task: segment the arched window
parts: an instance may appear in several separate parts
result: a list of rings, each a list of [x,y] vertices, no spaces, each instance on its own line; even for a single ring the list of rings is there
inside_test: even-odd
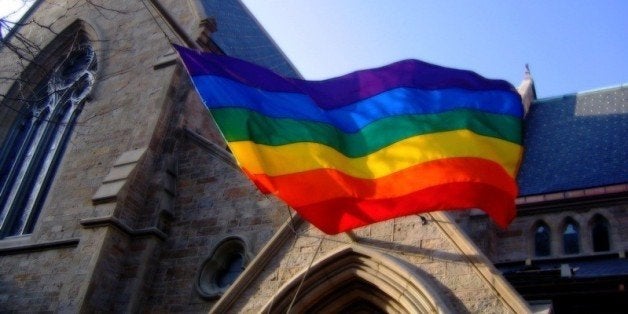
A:
[[[550,241],[551,239],[549,226],[543,222],[538,222],[534,230],[534,250],[535,256],[540,257],[545,256],[549,256],[551,253]]]
[[[209,298],[219,297],[238,277],[242,272],[248,260],[244,241],[238,237],[230,237],[223,240],[215,249],[207,261],[203,262],[197,281],[197,289],[202,297]]]
[[[96,67],[95,55],[90,43],[80,34],[75,34],[71,44],[65,46],[65,51],[51,54],[55,60],[43,62],[52,65],[42,74],[32,76],[41,78],[38,82],[34,82],[27,91],[20,90],[20,97],[13,101],[18,102],[19,112],[16,119],[0,147],[0,238],[31,233],[44,202],[77,117],[94,82],[94,71]]]
[[[601,215],[598,214],[593,217],[591,225],[591,229],[593,249],[596,252],[610,251],[609,222]]]
[[[579,236],[580,238],[579,225],[571,218],[567,218],[565,221],[562,234],[563,240],[563,254],[576,254],[580,253],[580,245]]]

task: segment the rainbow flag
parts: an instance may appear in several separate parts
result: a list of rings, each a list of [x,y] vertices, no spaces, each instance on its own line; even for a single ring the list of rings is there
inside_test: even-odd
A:
[[[406,60],[379,68],[360,71],[324,81],[308,81],[283,77],[269,70],[238,59],[176,47],[203,101],[221,130],[240,167],[262,192],[276,195],[294,209],[305,219],[326,233],[333,234],[387,219],[430,211],[478,208],[484,210],[500,227],[506,227],[515,216],[514,200],[519,192],[514,179],[522,156],[521,135],[523,110],[520,97],[511,84],[501,80],[489,80],[469,71],[446,68],[414,60]]]

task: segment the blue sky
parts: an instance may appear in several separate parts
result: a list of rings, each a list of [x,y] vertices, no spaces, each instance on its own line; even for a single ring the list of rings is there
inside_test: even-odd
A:
[[[305,78],[315,80],[333,77],[357,70],[379,66],[403,59],[412,58],[450,67],[473,70],[486,77],[504,79],[517,86],[523,77],[525,63],[530,64],[539,97],[548,97],[628,83],[628,1],[601,0],[597,1],[483,1],[338,0],[242,0]],[[15,0],[0,0],[0,11],[3,16],[17,9]]]
[[[486,77],[505,79],[517,86],[523,77],[525,64],[529,62],[539,97],[548,97],[628,83],[628,1],[446,1],[302,0],[278,1],[242,0],[306,79],[324,79],[361,69],[379,66],[402,59],[413,58],[445,66],[473,70]]]

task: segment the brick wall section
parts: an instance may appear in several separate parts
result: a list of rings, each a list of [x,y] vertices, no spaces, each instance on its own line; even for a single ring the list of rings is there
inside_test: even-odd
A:
[[[165,201],[162,195],[168,180],[166,172],[173,172],[173,157],[176,139],[176,128],[182,118],[181,114],[187,95],[191,93],[191,86],[186,74],[181,67],[177,67],[170,80],[165,80],[170,82],[162,99],[159,119],[156,120],[156,124],[143,160],[136,167],[135,172],[123,193],[119,193],[119,198],[116,210],[113,215],[121,220],[131,227],[136,228],[144,228],[154,226],[159,219],[160,210],[170,210],[171,204],[159,204]],[[170,74],[173,67],[165,72]]]
[[[41,311],[50,311],[69,312],[76,311],[81,305],[82,301],[81,296],[85,295],[88,288],[87,283],[92,274],[92,266],[95,261],[94,252],[101,248],[105,232],[105,228],[96,230],[89,230],[84,233],[79,245],[66,248],[0,256],[0,280],[2,288],[0,292],[0,309],[8,311],[26,312]],[[109,277],[115,277],[115,273],[102,273],[100,278],[106,282]]]
[[[99,310],[106,311],[121,310],[119,303],[114,302],[116,299],[116,288],[121,276],[124,261],[127,257],[128,252],[129,240],[123,233],[116,229],[112,228],[107,228],[105,232],[104,242],[94,256],[95,265],[92,271],[90,269],[91,281],[85,282],[86,290],[82,296],[80,306],[81,311],[92,311]]]
[[[179,126],[180,129],[187,129],[199,135],[209,141],[221,147],[226,148],[225,140],[223,138],[214,121],[210,117],[209,111],[201,102],[199,95],[194,91],[187,96],[186,105],[183,109],[181,115],[181,122]]]
[[[200,7],[200,1],[195,0],[193,1],[189,1],[182,5],[181,1],[175,0],[159,0],[159,2],[173,19],[176,20],[177,24],[189,35],[191,39],[196,40],[198,35],[200,32],[198,26],[202,19],[206,17],[205,14]],[[197,6],[199,7],[197,12]]]
[[[175,132],[183,102],[190,90],[190,84],[180,67],[174,74],[163,102],[163,109],[148,149],[135,167],[125,186],[118,194],[112,216],[133,230],[144,230],[148,228],[156,228],[160,231],[167,232],[163,215],[167,211],[167,217],[171,216],[173,191],[168,187],[169,167],[169,157],[174,151]],[[147,299],[147,290],[152,278],[161,240],[154,235],[146,234],[127,234],[116,228],[109,227],[104,246],[100,248],[94,274],[106,273],[110,276],[97,275],[91,278],[83,310],[133,311]]]
[[[189,139],[182,139],[177,146],[177,160],[178,167],[176,204],[174,210],[174,217],[169,227],[170,235],[163,244],[147,301],[144,305],[144,310],[151,312],[208,311],[214,301],[202,299],[197,292],[195,283],[203,262],[210,257],[211,252],[220,241],[228,236],[236,235],[244,239],[252,255],[255,255],[287,217],[286,208],[275,200],[269,199],[259,193],[250,181],[238,170],[210,154],[206,149]]]
[[[56,260],[64,260],[69,261],[77,252],[78,248],[67,248],[53,251],[35,252],[10,256],[1,256],[0,262],[0,306],[3,312],[19,312],[27,310],[34,312],[54,311],[68,306],[72,299],[62,297],[62,290],[66,289],[70,293],[78,293],[81,275],[70,278],[66,276],[62,276],[58,274],[69,274],[76,271],[75,265],[70,263],[57,263]]]

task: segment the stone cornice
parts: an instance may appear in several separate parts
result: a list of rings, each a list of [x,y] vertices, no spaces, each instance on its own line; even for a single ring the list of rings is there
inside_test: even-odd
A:
[[[110,216],[108,217],[104,217],[88,218],[80,220],[80,224],[85,228],[111,227],[115,227],[129,236],[133,237],[150,236],[154,236],[164,241],[168,236],[165,232],[156,227],[152,227],[140,229],[135,229],[130,227],[115,217]]]

